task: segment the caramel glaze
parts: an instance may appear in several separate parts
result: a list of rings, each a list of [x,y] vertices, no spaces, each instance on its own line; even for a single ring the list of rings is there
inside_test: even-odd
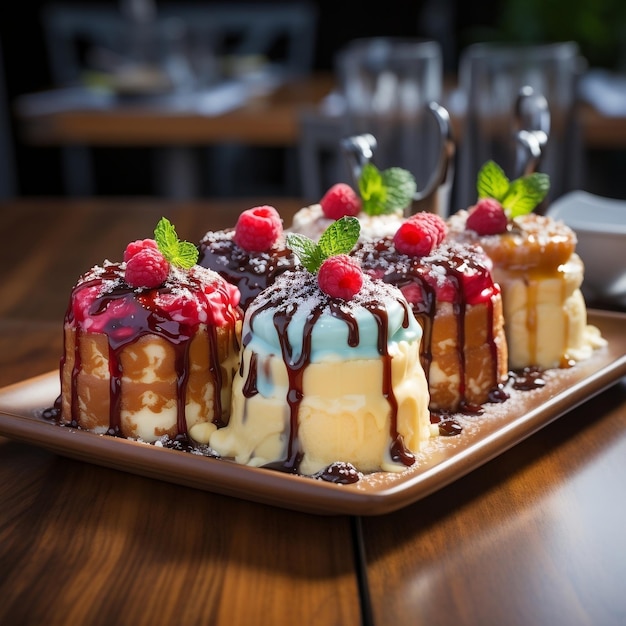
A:
[[[430,374],[434,359],[443,371],[456,375],[458,387],[451,395],[456,396],[456,401],[431,402],[431,422],[439,425],[440,434],[447,436],[459,434],[463,428],[452,417],[452,413],[481,414],[483,402],[502,402],[509,398],[503,387],[506,376],[506,354],[502,353],[504,341],[493,332],[496,314],[501,316],[501,308],[496,309],[496,301],[500,302],[499,289],[493,282],[481,251],[471,246],[442,246],[427,257],[411,257],[397,252],[390,237],[359,244],[353,253],[360,261],[364,270],[372,275],[398,287],[403,291],[424,333],[420,349],[421,362],[431,389],[431,396],[438,398],[441,390],[433,388]],[[478,293],[486,289],[491,290],[492,295],[479,299],[486,313],[484,342],[488,350],[487,356],[482,354],[478,368],[471,363],[478,353],[470,350],[468,332],[478,335],[474,317],[470,318],[470,307],[474,302],[467,289],[467,276],[472,276],[479,286]],[[443,289],[446,293],[445,299],[450,302],[454,324],[451,330],[455,335],[456,355],[453,364],[445,364],[443,355],[433,356],[433,346],[448,337],[435,336],[435,324],[443,305],[440,295]],[[467,390],[467,379],[485,367],[490,369],[487,385],[479,397]]]
[[[167,283],[156,289],[134,289],[125,284],[123,265],[109,263],[99,271],[92,271],[83,277],[74,288],[65,317],[65,348],[60,367],[62,376],[69,356],[73,363],[71,367],[69,398],[70,416],[63,415],[63,392],[56,400],[53,407],[45,411],[45,417],[64,421],[75,428],[81,426],[78,381],[83,366],[81,345],[88,335],[105,337],[108,344],[109,394],[108,436],[124,436],[120,418],[122,395],[123,353],[126,348],[148,337],[157,337],[167,342],[174,349],[174,367],[176,383],[176,439],[182,442],[188,439],[185,410],[190,372],[190,354],[194,349],[192,344],[201,326],[196,315],[183,322],[175,319],[156,303],[158,296],[171,293],[176,287]],[[224,425],[221,392],[223,372],[219,347],[218,326],[206,324],[209,348],[208,367],[213,379],[213,422],[219,427]],[[89,305],[89,317],[94,319],[105,314],[103,327],[100,333],[86,333],[75,318],[74,301],[81,291],[94,289],[99,288],[99,293]],[[211,306],[202,281],[189,273],[187,286],[199,300],[205,298],[206,309]],[[228,296],[224,293],[224,312],[227,316],[227,324],[234,328],[240,319],[241,311],[226,306]],[[125,310],[122,317],[109,313],[112,307]],[[237,336],[233,333],[233,350],[238,350]],[[71,336],[73,345],[67,345]],[[198,355],[206,359],[207,355]]]
[[[290,249],[286,248],[282,240],[267,251],[261,252],[249,252],[243,249],[234,242],[234,228],[217,231],[211,231],[205,234],[199,245],[200,254],[198,264],[214,271],[221,275],[224,279],[238,287],[241,294],[241,306],[245,310],[253,299],[260,291],[273,283],[277,276],[287,270],[292,270],[299,266],[297,258]]]
[[[533,213],[523,215],[509,221],[506,232],[498,234],[482,236],[465,227],[468,211],[460,210],[448,220],[453,239],[468,243],[479,244],[492,260],[497,271],[523,280],[527,287],[526,319],[529,341],[529,363],[537,362],[537,328],[540,323],[537,317],[537,291],[540,281],[549,278],[558,278],[561,282],[561,302],[564,308],[568,295],[566,291],[566,281],[561,268],[570,260],[575,251],[577,240],[576,233],[563,222],[544,215]],[[563,347],[567,346],[569,331],[569,316],[563,313]],[[560,369],[573,366],[575,362],[564,351],[559,364]],[[504,288],[504,280],[498,277]]]
[[[299,407],[304,395],[303,386],[303,372],[311,361],[313,328],[325,309],[329,310],[331,315],[344,321],[348,328],[348,344],[352,347],[359,345],[359,330],[357,321],[350,308],[328,298],[324,298],[311,310],[305,325],[301,352],[299,358],[293,359],[293,350],[288,338],[288,328],[298,308],[298,301],[294,299],[288,307],[277,306],[277,302],[270,298],[267,302],[255,310],[250,317],[250,333],[246,333],[243,338],[244,347],[250,342],[256,316],[267,309],[275,309],[273,320],[280,342],[282,356],[288,372],[289,388],[286,400],[289,408],[289,428],[286,459],[265,465],[264,467],[290,473],[298,473],[303,454],[298,437],[298,419]],[[390,404],[390,454],[392,459],[407,466],[414,464],[416,458],[407,448],[397,427],[397,403],[393,390],[391,374],[391,357],[387,351],[388,316],[384,306],[379,302],[372,300],[363,304],[375,318],[378,329],[377,349],[383,363],[382,393]],[[348,463],[335,463],[319,473],[316,477],[332,482],[349,483],[358,481],[358,472]],[[244,396],[249,398],[258,393],[257,383],[258,361],[253,353],[243,389]],[[305,286],[310,292],[319,291],[313,276]],[[407,327],[410,312],[405,306],[403,327]],[[240,374],[244,375],[242,362]]]

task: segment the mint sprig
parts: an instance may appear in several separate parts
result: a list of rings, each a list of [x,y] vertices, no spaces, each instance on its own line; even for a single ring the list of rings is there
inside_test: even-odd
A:
[[[303,266],[310,272],[314,274],[318,271],[324,260],[332,256],[349,253],[357,242],[360,234],[360,223],[357,218],[350,216],[345,216],[329,224],[317,243],[306,236],[296,233],[288,233],[286,240],[286,244],[298,257]]]
[[[477,181],[478,199],[485,198],[494,198],[502,204],[506,215],[510,219],[531,213],[548,194],[550,187],[550,180],[548,174],[536,172],[510,181],[507,177],[501,167],[491,160],[483,165],[478,174]]]
[[[404,209],[410,204],[417,189],[415,178],[409,171],[398,167],[392,167],[382,171],[371,163],[366,163],[363,168],[358,181],[359,191],[362,201],[362,209],[364,213],[373,216],[387,214],[399,209]]]
[[[199,252],[197,248],[193,243],[179,240],[178,236],[174,227],[167,218],[162,217],[157,224],[154,232],[155,240],[159,250],[168,262],[183,269],[189,269],[195,265],[199,256]]]

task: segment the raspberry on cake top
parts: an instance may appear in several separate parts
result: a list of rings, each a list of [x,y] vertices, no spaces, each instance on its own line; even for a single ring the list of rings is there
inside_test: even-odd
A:
[[[202,238],[199,244],[199,264],[216,272],[229,282],[238,287],[241,295],[240,305],[244,310],[257,294],[272,283],[279,274],[287,270],[295,269],[298,265],[298,259],[285,244],[282,221],[279,213],[273,206],[261,205],[243,211],[239,216],[234,228],[207,232]]]
[[[337,183],[330,187],[318,203],[300,209],[294,216],[290,231],[302,234],[316,241],[332,222],[344,216],[356,217],[360,223],[360,236],[361,240],[395,233],[410,206],[417,188],[415,179],[409,171],[398,167],[392,167],[381,171],[372,163],[367,163],[363,167],[359,177],[357,190],[345,183]]]
[[[211,434],[210,445],[219,455],[243,464],[266,467],[341,482],[347,476],[379,470],[399,471],[415,463],[414,455],[430,437],[427,385],[419,359],[419,345],[422,333],[399,289],[364,275],[355,259],[347,255],[358,237],[358,219],[345,216],[331,225],[317,243],[303,235],[289,234],[287,241],[305,267],[281,274],[272,285],[257,296],[246,310],[242,335],[241,365],[233,383],[232,408],[229,424]]]

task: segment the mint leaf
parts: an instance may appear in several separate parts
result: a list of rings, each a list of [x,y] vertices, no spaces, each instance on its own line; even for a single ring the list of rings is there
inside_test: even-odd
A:
[[[369,215],[382,215],[385,211],[387,192],[380,172],[372,163],[366,163],[361,172],[358,183],[359,191],[362,201],[362,210]]]
[[[298,257],[303,266],[310,272],[314,274],[318,271],[324,260],[330,257],[350,252],[359,238],[360,230],[360,223],[357,218],[350,216],[345,216],[331,223],[321,236],[318,244],[304,235],[293,233],[289,233],[286,238],[286,244]]]
[[[189,269],[196,264],[199,256],[199,252],[197,247],[192,242],[183,241],[179,242],[178,253],[170,262],[175,265],[184,269]]]
[[[169,260],[169,256],[173,255],[177,251],[178,243],[178,237],[174,227],[166,218],[162,217],[157,224],[154,232],[155,240],[160,251],[164,255],[167,260]]]
[[[478,199],[487,197],[496,199],[501,202],[509,190],[510,182],[501,167],[493,161],[487,161],[482,167],[478,174],[477,183]]]
[[[298,257],[303,266],[311,273],[317,272],[324,259],[318,244],[309,238],[303,235],[294,233],[289,233],[286,238],[286,244]]]
[[[494,161],[487,161],[479,171],[477,181],[477,190],[479,199],[487,197],[496,199],[501,203],[508,218],[512,219],[532,212],[547,195],[550,188],[550,180],[547,174],[537,172],[509,181],[504,172]]]
[[[322,255],[326,258],[340,254],[346,254],[350,252],[358,240],[360,232],[360,225],[359,221],[356,217],[348,216],[344,216],[330,225],[321,236],[318,245]]]
[[[518,179],[512,182],[506,195],[502,201],[502,204],[508,217],[513,218],[532,212],[537,205],[545,198],[549,190],[549,176],[541,173],[535,173]]]
[[[371,163],[367,163],[363,168],[358,182],[359,190],[362,201],[362,209],[364,213],[374,216],[391,213],[396,210],[406,208],[412,200],[417,188],[414,176],[407,170],[397,167],[391,167],[381,172]]]
[[[193,244],[189,242],[180,241],[174,227],[167,218],[162,217],[157,224],[154,233],[156,243],[159,250],[168,262],[183,269],[190,269],[197,261],[199,254],[197,247]]]
[[[383,185],[387,188],[387,210],[384,212],[392,212],[397,209],[404,209],[410,204],[416,192],[417,188],[416,182],[414,177],[408,170],[397,167],[392,167],[382,172]]]

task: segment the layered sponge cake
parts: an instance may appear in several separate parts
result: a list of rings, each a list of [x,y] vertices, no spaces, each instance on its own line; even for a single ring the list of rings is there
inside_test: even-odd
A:
[[[307,238],[287,239],[307,269],[285,272],[255,298],[245,312],[242,340],[241,366],[233,382],[232,408],[229,424],[211,434],[210,445],[217,453],[239,463],[310,475],[331,473],[338,462],[360,472],[399,471],[415,463],[415,455],[430,437],[427,384],[418,353],[422,332],[400,290],[363,274],[355,261],[340,251],[351,248],[356,239],[350,239],[347,246],[334,245],[342,238],[324,234],[317,245]],[[342,218],[328,229],[336,233],[347,223],[358,238],[358,221],[354,218]]]
[[[452,412],[457,411],[475,412],[486,402],[505,399],[500,387],[508,377],[507,351],[500,288],[491,275],[491,263],[480,247],[446,242],[447,226],[441,217],[428,213],[419,213],[407,219],[394,235],[360,243],[353,252],[365,271],[375,278],[398,287],[406,298],[424,333],[420,350],[421,360],[428,380],[431,410]]]
[[[231,380],[237,365],[242,316],[238,291],[216,273],[196,265],[197,249],[193,245],[178,241],[172,225],[162,219],[155,232],[156,238],[132,242],[126,249],[123,263],[106,262],[92,268],[79,279],[72,291],[64,325],[65,349],[61,364],[61,395],[57,403],[61,422],[96,432],[153,442],[162,437],[207,443],[211,432],[226,422],[230,413]]]
[[[493,263],[493,278],[501,285],[510,369],[516,370],[534,367],[542,369],[566,367],[591,356],[593,350],[605,344],[597,329],[587,324],[586,306],[580,289],[584,274],[583,263],[575,251],[577,242],[575,232],[563,223],[548,216],[535,214],[531,211],[545,196],[550,185],[546,175],[537,173],[510,182],[495,163],[489,162],[480,170],[478,183],[479,201],[467,210],[461,210],[448,219],[449,237],[457,241],[481,246]]]

